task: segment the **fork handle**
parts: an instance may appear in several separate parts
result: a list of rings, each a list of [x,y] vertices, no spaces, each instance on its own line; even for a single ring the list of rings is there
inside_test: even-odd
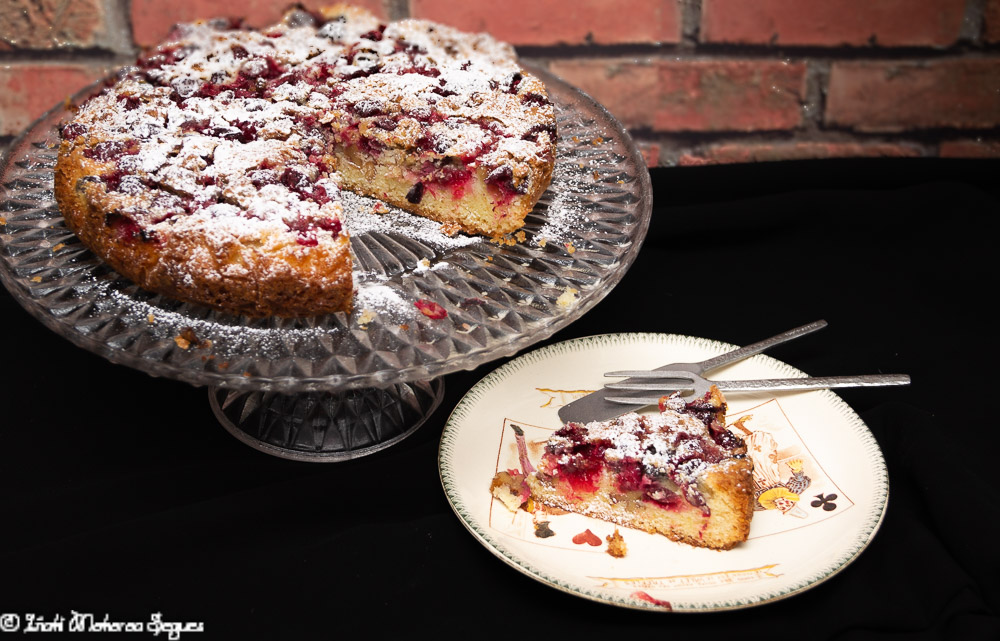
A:
[[[716,385],[720,391],[753,391],[807,389],[902,385],[910,384],[910,376],[894,374],[790,378],[772,379],[730,380],[711,381],[703,379],[697,382],[691,379],[684,380],[680,376],[682,372],[669,372],[678,376],[663,379],[659,382],[617,383],[605,385],[605,389],[616,390],[672,391],[696,389],[700,383],[706,387],[712,384]],[[654,376],[648,375],[643,377],[637,376],[632,377],[653,380]],[[616,375],[632,375],[627,372],[616,373]]]
[[[906,385],[910,383],[909,375],[888,374],[886,375],[868,375],[817,377],[774,379],[764,379],[740,381],[715,381],[714,384],[722,391],[742,391],[790,389],[821,389],[851,387]]]
[[[819,320],[785,332],[759,342],[736,349],[716,357],[705,360],[697,364],[700,368],[698,373],[705,372],[754,355],[764,351],[774,346],[800,337],[826,327],[828,323],[824,320]]]

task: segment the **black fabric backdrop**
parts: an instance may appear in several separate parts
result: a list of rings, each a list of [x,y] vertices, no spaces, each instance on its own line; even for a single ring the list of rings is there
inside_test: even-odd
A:
[[[146,621],[157,611],[168,621],[203,621],[206,632],[181,638],[333,638],[346,634],[407,634],[448,629],[474,636],[655,635],[710,639],[727,634],[825,639],[1000,639],[1000,556],[995,545],[999,502],[995,479],[997,348],[994,300],[998,292],[995,248],[1000,210],[1000,164],[994,161],[909,160],[825,161],[653,170],[654,217],[642,251],[626,277],[594,310],[544,343],[607,332],[670,332],[745,344],[823,317],[830,327],[768,353],[814,375],[899,372],[912,375],[911,387],[840,391],[871,428],[887,459],[890,481],[889,511],[873,543],[856,561],[826,582],[793,597],[758,607],[722,613],[647,613],[598,604],[547,587],[506,566],[469,535],[446,502],[437,471],[437,443],[449,412],[471,386],[501,362],[446,376],[446,399],[429,421],[407,440],[381,453],[348,463],[307,464],[270,457],[240,443],[217,425],[203,390],[110,364],[49,332],[0,291],[0,399],[0,613],[69,617],[74,610],[114,621]]]

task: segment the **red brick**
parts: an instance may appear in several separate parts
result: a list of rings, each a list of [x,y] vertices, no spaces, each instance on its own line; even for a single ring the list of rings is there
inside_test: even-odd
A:
[[[831,68],[824,121],[829,125],[849,127],[860,131],[891,132],[929,128],[990,128],[1000,125],[1000,57],[987,58],[942,60],[924,63],[912,62],[835,62]]]
[[[679,165],[725,164],[810,159],[861,157],[914,157],[922,155],[919,149],[901,144],[881,143],[832,142],[805,141],[799,142],[765,143],[728,143],[712,146],[699,153],[685,153],[679,159]]]
[[[4,0],[4,7],[0,10],[4,18],[0,23],[0,49],[50,49],[70,46],[89,47],[99,45],[100,33],[104,27],[104,6],[101,0]]]
[[[79,90],[107,74],[108,69],[79,65],[12,64],[0,67],[0,136],[19,134],[44,113]]]
[[[644,141],[636,141],[647,167],[652,168],[660,165],[661,147],[659,143]]]
[[[764,60],[680,60],[659,62],[659,94],[654,121],[655,129],[666,131],[745,131],[794,129],[802,123],[802,104],[806,89],[806,64]]]
[[[659,92],[659,81],[657,68],[654,63],[622,59],[576,59],[553,62],[549,67],[553,73],[587,93],[603,105],[628,128],[649,127],[653,125]]]
[[[584,44],[589,43],[606,44],[659,42],[676,43],[680,41],[681,33],[680,0],[625,0],[614,3],[603,0],[581,0],[568,4],[560,0],[508,0],[504,2],[481,1],[477,2],[454,2],[450,0],[410,0],[411,15],[441,22],[469,31],[490,33],[499,39],[518,45]]]
[[[158,44],[169,32],[172,26],[178,23],[218,17],[243,17],[248,25],[256,27],[265,27],[278,21],[291,2],[275,2],[271,0],[244,0],[238,4],[224,0],[131,0],[131,15],[133,36],[137,45],[146,47]],[[378,0],[352,0],[351,4],[367,8],[383,19],[386,15],[382,2]],[[305,0],[298,3],[309,10],[334,4],[328,0]]]
[[[984,19],[983,32],[982,36],[984,41],[988,43],[1000,43],[1000,0],[988,0],[984,8],[983,19]]]
[[[979,139],[973,140],[968,139],[964,140],[945,141],[940,144],[939,154],[941,157],[954,158],[1000,158],[1000,139]]]
[[[699,39],[705,42],[816,46],[865,45],[894,46],[947,46],[957,41],[964,16],[966,0],[824,0],[813,1],[791,0],[703,0]]]

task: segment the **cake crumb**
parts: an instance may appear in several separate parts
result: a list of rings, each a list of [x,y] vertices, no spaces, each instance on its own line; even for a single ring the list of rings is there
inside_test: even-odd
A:
[[[147,317],[147,320],[150,324],[155,323],[155,317],[153,313],[149,313]]]
[[[607,552],[609,555],[615,558],[624,558],[627,552],[627,548],[624,539],[616,527],[613,534],[607,536],[606,539],[608,543]]]
[[[400,324],[398,328],[402,331],[408,331],[410,328],[408,324]]]
[[[543,237],[537,239],[537,243],[539,247],[543,248],[545,247],[547,243],[547,239]]]
[[[178,336],[174,336],[174,342],[182,349],[186,350],[193,346],[196,348],[206,348],[211,347],[211,342],[207,340],[203,340],[199,339],[191,327],[185,327]]]
[[[0,216],[0,225],[6,225],[7,223],[7,221],[5,217]]]
[[[65,247],[65,243],[59,243],[53,247],[52,250],[53,252],[57,252]]]
[[[562,294],[557,298],[556,303],[559,307],[567,308],[572,306],[576,303],[578,291],[577,289],[570,287],[566,287]]]
[[[363,309],[358,318],[358,323],[362,326],[366,325],[374,320],[378,316],[375,312],[369,309]]]
[[[524,242],[526,238],[526,234],[523,230],[519,230],[515,235],[515,240],[522,243]]]
[[[604,141],[603,137],[597,137],[592,140],[592,144],[594,145],[598,145],[603,143]]]
[[[31,282],[38,283],[42,282],[42,277],[40,276],[35,276],[31,278]]]
[[[539,521],[535,523],[535,536],[539,538],[548,538],[554,536],[555,532],[550,528],[550,521]]]
[[[572,254],[575,253],[576,249],[572,242],[565,242],[565,247],[568,253]]]
[[[389,208],[383,201],[377,201],[373,204],[372,209],[373,213],[380,214],[384,214],[389,212]]]
[[[447,236],[452,237],[459,233],[461,231],[461,227],[456,223],[452,222],[448,222],[442,224],[440,228],[441,232]]]

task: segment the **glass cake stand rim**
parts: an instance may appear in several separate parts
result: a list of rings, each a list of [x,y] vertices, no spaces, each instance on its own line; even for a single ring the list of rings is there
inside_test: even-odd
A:
[[[427,380],[464,370],[472,370],[487,362],[512,355],[550,337],[576,320],[595,306],[617,285],[634,262],[645,239],[652,211],[652,188],[649,173],[641,153],[626,128],[601,104],[588,94],[548,71],[523,60],[522,65],[550,86],[557,86],[581,99],[603,119],[602,125],[611,128],[628,154],[636,173],[638,199],[633,206],[636,220],[630,245],[612,270],[568,312],[531,331],[522,332],[513,340],[492,344],[428,364],[418,364],[399,369],[384,369],[352,375],[338,374],[319,376],[246,375],[239,373],[188,369],[161,361],[157,362],[110,345],[63,323],[15,280],[4,259],[0,255],[0,283],[29,314],[48,328],[75,345],[98,355],[113,363],[136,369],[154,377],[169,378],[193,385],[239,390],[264,390],[285,393],[335,391],[387,386],[419,380]],[[51,108],[14,139],[0,159],[0,178],[6,177],[11,164],[43,127],[56,125],[59,117],[68,107],[100,91],[102,86],[117,75],[117,71],[84,88]]]

